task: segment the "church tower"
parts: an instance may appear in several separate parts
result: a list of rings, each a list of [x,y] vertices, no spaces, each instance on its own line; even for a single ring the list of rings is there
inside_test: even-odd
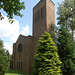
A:
[[[33,59],[35,54],[36,48],[38,41],[38,40],[45,31],[49,32],[51,35],[52,31],[55,31],[55,7],[54,3],[50,0],[40,0],[40,1],[33,9],[33,36],[28,35],[30,36],[28,36],[20,35],[17,40],[13,45],[13,60],[11,64],[13,69],[22,71],[26,73],[31,73],[33,68],[32,66],[33,62]]]
[[[55,31],[55,4],[50,0],[40,0],[40,1],[33,9],[33,34],[35,41],[35,46],[37,44],[38,40],[45,31],[46,31],[50,33],[53,31]]]

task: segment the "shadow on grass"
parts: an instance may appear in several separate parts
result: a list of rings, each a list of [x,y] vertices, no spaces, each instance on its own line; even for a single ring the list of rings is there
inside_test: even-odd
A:
[[[29,75],[31,74],[27,74],[23,72],[15,70],[9,70],[3,75]]]

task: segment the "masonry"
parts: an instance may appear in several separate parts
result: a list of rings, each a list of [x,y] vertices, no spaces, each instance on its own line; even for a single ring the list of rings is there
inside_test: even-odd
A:
[[[50,0],[40,0],[38,4],[33,8],[33,36],[28,35],[30,36],[28,36],[20,35],[17,40],[16,43],[13,44],[13,69],[22,71],[27,73],[31,73],[33,68],[32,66],[34,57],[35,54],[38,41],[38,40],[45,31],[49,32],[51,35],[52,31],[55,31],[55,7],[54,3]]]

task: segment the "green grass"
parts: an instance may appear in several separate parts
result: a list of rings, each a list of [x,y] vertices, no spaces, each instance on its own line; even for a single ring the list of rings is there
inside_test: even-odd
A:
[[[3,75],[29,75],[31,74],[27,74],[23,72],[14,70],[10,70],[8,71]]]

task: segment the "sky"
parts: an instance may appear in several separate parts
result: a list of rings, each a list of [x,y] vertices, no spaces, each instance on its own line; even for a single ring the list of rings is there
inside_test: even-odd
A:
[[[21,19],[19,16],[14,16],[14,18],[15,22],[12,24],[10,24],[7,17],[5,16],[8,14],[4,13],[6,12],[1,9],[0,11],[1,13],[4,17],[4,19],[2,20],[0,20],[0,39],[3,40],[4,44],[4,48],[9,51],[10,54],[14,53],[13,52],[13,43],[15,43],[16,42],[18,37],[19,37],[20,34],[25,35],[25,36],[32,35],[32,31],[33,21],[33,7],[41,0],[22,0],[20,1],[25,2],[25,10],[21,10],[20,12],[24,15]],[[55,6],[55,18],[56,22],[55,22],[57,26],[57,16],[58,16],[56,12],[57,12],[58,2],[60,3],[65,0],[51,0],[54,2]]]

